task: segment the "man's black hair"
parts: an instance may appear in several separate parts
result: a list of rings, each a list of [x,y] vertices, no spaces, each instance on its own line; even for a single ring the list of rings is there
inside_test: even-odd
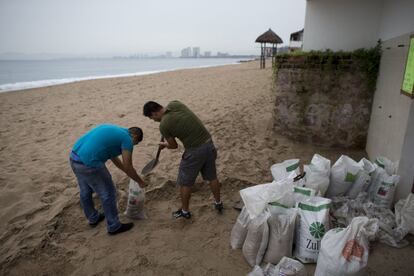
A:
[[[141,128],[137,127],[130,127],[128,130],[130,134],[134,134],[138,136],[138,142],[141,142],[143,139],[143,132]]]
[[[148,101],[148,102],[144,104],[143,109],[143,115],[147,117],[150,117],[154,111],[155,112],[156,112],[162,109],[164,107],[156,102],[152,101]]]

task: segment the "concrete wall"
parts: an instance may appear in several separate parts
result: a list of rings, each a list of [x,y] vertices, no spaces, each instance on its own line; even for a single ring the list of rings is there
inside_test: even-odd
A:
[[[406,34],[383,42],[383,51],[379,75],[377,82],[377,89],[375,93],[370,122],[366,149],[370,159],[374,159],[378,156],[384,156],[393,161],[399,162],[399,172],[401,179],[399,186],[397,187],[396,200],[407,195],[411,189],[414,177],[414,115],[414,100],[400,93],[407,55],[409,38],[410,34]]]
[[[410,113],[407,122],[407,129],[406,129],[404,142],[402,147],[402,151],[401,158],[399,164],[398,173],[401,177],[399,185],[398,184],[396,193],[395,197],[395,201],[401,198],[406,198],[408,194],[412,191],[414,183],[414,101],[411,102]]]
[[[304,51],[329,49],[334,50],[353,50],[359,48],[370,48],[377,44],[383,0],[308,0],[306,8],[304,39],[303,47]],[[387,23],[384,23],[384,32],[388,32],[386,29]]]
[[[408,47],[397,47],[402,44],[407,45],[409,40],[409,35],[405,35],[400,37],[383,42],[383,53],[381,59],[380,71],[377,82],[377,87],[374,98],[371,116],[366,150],[370,158],[374,158],[380,154],[392,160],[399,160],[401,156],[401,151],[404,140],[407,123],[412,101],[410,98],[400,93],[407,55]]]
[[[336,56],[332,63],[318,56],[278,56],[277,63],[276,94],[274,120],[274,130],[294,140],[329,147],[354,148],[365,148],[372,101],[374,91],[365,72],[361,71],[359,61],[355,61],[350,57]]]

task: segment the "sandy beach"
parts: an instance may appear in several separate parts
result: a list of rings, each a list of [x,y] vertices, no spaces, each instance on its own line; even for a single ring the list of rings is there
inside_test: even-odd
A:
[[[274,99],[271,67],[261,71],[256,61],[240,64],[200,69],[182,70],[144,76],[86,81],[56,86],[0,94],[0,275],[246,275],[251,269],[244,259],[241,250],[231,250],[229,243],[230,232],[239,212],[231,207],[240,199],[238,191],[247,186],[271,181],[270,166],[285,159],[300,158],[303,165],[307,164],[314,153],[319,153],[335,162],[342,153],[358,160],[366,155],[365,151],[329,149],[293,142],[274,132],[272,126]],[[161,154],[159,167],[145,179],[148,183],[146,208],[148,220],[136,221],[132,231],[114,237],[107,235],[104,223],[91,230],[80,208],[77,183],[69,165],[68,156],[72,146],[78,137],[92,127],[102,123],[118,124],[125,127],[138,126],[144,130],[144,141],[134,148],[133,161],[138,171],[154,157],[160,136],[157,124],[142,115],[142,106],[149,99],[165,105],[172,100],[181,100],[198,115],[212,135],[218,151],[218,175],[222,185],[222,196],[226,208],[223,215],[217,215],[212,208],[213,196],[199,177],[190,207],[194,215],[193,221],[171,219],[171,213],[179,207],[179,194],[175,183],[178,167],[183,149],[181,144],[177,150],[164,150]],[[368,275],[409,275],[414,268],[414,244],[399,250],[375,242],[369,260]],[[125,211],[129,179],[108,161],[108,166],[118,190],[119,212]],[[315,265],[306,265],[310,276]],[[129,221],[121,212],[121,221]]]

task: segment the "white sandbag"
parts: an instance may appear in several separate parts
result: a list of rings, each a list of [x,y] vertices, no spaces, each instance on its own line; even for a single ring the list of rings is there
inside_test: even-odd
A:
[[[145,219],[147,218],[144,211],[145,197],[145,189],[140,187],[135,181],[131,179],[129,185],[129,190],[128,201],[126,210],[124,214],[128,217],[134,219]]]
[[[369,219],[366,217],[355,217],[347,228],[336,228],[327,232],[321,242],[321,247],[314,276],[350,276],[363,275],[363,270],[366,266],[368,262],[369,250],[369,242],[378,230],[378,219]]]
[[[414,235],[414,194],[410,193],[406,199],[403,199],[397,202],[395,206],[395,213],[397,228],[402,234],[400,234],[402,239],[408,233]]]
[[[283,163],[278,163],[271,166],[271,172],[273,177],[275,181],[278,181],[287,178],[293,179],[295,177],[300,174],[300,170],[299,166],[300,160],[298,159],[291,159],[281,162]]]
[[[264,184],[257,185],[253,186],[240,190],[240,194],[249,215],[251,219],[253,219],[260,215],[264,210],[269,202],[279,202],[289,207],[294,206],[293,193],[293,179],[285,179],[280,181]]]
[[[392,175],[382,174],[378,179],[376,183],[375,187],[370,195],[370,199],[376,204],[379,206],[386,208],[391,208],[392,203],[393,203],[395,191],[398,183],[400,179],[400,175]]]
[[[325,173],[325,175],[329,176],[331,167],[331,161],[328,159],[318,154],[314,154],[313,158],[312,156],[311,165],[312,165],[320,171]]]
[[[295,239],[295,247],[294,256],[302,262],[305,263],[315,263],[318,257],[320,242],[323,236],[330,228],[329,221],[329,211],[331,200],[326,198],[318,197],[311,197],[302,201],[297,204],[298,210],[298,215]]]
[[[248,231],[248,225],[250,221],[249,215],[245,207],[244,206],[236,221],[232,229],[230,238],[230,242],[232,249],[238,249],[242,248],[243,245]]]
[[[324,196],[329,186],[330,182],[330,177],[323,172],[319,171],[320,170],[315,169],[315,167],[311,165],[304,165],[304,170],[306,173],[305,178],[306,180],[305,185],[306,187],[314,189],[318,195],[319,196]]]
[[[395,163],[384,157],[381,156],[376,158],[375,163],[376,164],[380,167],[384,169],[387,173],[388,175],[392,175],[396,173],[397,169],[397,165]]]
[[[303,264],[296,260],[292,259],[288,257],[283,257],[279,263],[275,266],[268,264],[265,268],[265,275],[268,276],[307,276],[307,272],[305,267]]]
[[[247,274],[247,276],[265,276],[263,269],[260,266],[256,265],[255,265],[253,269],[250,273]]]
[[[329,177],[330,175],[330,171],[331,161],[328,159],[318,154],[314,154],[312,159],[310,165],[304,165],[304,171],[306,172],[305,179],[306,179],[305,186],[311,188],[315,190],[318,196],[324,196],[328,188],[330,181]]]
[[[362,158],[358,164],[363,169],[359,171],[359,172],[355,181],[351,187],[347,192],[346,195],[350,197],[348,198],[355,199],[361,192],[365,192],[368,188],[371,182],[371,176],[372,174],[375,170],[375,166],[368,160],[364,158]]]
[[[326,195],[329,199],[335,196],[341,196],[345,195],[345,194],[355,181],[359,171],[363,169],[352,159],[346,155],[342,155],[334,164],[331,169],[330,180],[330,184],[327,191]]]
[[[296,216],[297,216],[297,209],[293,208],[287,208],[283,206],[273,204],[268,205],[268,209],[271,214],[267,221],[269,228],[269,239],[267,249],[264,257],[264,261],[270,263],[277,264],[285,256],[292,257],[292,249],[294,236]]]
[[[267,222],[267,220],[270,216],[269,212],[265,212],[260,215],[254,219],[250,221],[246,238],[242,248],[242,252],[248,264],[252,267],[261,263],[267,247],[269,235],[269,228]]]
[[[372,194],[373,196],[374,191],[376,191],[381,182],[384,177],[388,176],[388,173],[381,167],[377,165],[379,164],[374,163],[374,167],[375,169],[371,176],[371,182],[369,186],[367,191],[370,199],[372,199]]]
[[[295,186],[294,189],[293,196],[295,203],[295,204],[305,199],[316,195],[316,191],[314,189],[305,187],[299,187]]]
[[[367,159],[366,158],[362,158],[358,163],[363,169],[364,170],[370,175],[375,171],[375,167],[373,163]]]

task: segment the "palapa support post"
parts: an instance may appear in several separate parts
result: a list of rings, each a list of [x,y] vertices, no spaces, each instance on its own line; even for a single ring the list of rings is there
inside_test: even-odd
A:
[[[277,51],[277,45],[278,44],[274,43],[272,45],[272,65],[274,65],[276,61]]]
[[[271,43],[272,45],[272,50],[271,54],[272,58],[272,64],[273,66],[276,60],[277,50],[277,44],[279,43],[283,43],[282,39],[269,28],[269,30],[258,37],[256,40],[257,43],[260,43],[261,47],[260,64],[260,69],[264,69],[265,67],[265,62],[266,58],[269,54],[266,48],[266,43]]]
[[[263,67],[263,43],[260,43],[261,50],[260,57],[260,69],[264,68]]]

